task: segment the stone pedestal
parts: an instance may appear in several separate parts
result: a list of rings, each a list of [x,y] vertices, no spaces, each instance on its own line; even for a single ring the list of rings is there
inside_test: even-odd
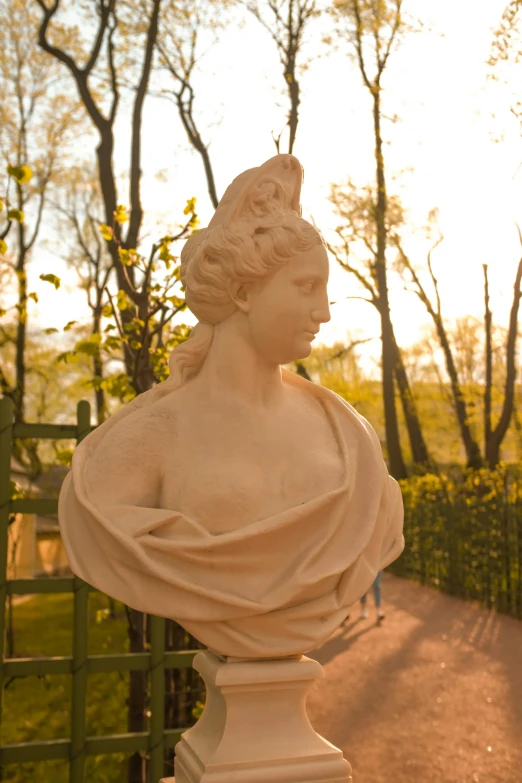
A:
[[[204,679],[207,690],[206,706],[198,724],[184,734],[176,747],[175,783],[351,783],[351,768],[340,750],[316,733],[308,720],[305,703],[307,695],[317,679],[325,677],[320,663],[304,656],[270,660],[223,659],[208,651],[197,653],[193,665]],[[174,777],[161,782],[174,783]]]

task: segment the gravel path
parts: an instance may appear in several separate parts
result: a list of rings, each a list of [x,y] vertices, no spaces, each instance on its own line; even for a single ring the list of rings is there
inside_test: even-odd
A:
[[[340,748],[352,766],[354,783],[522,783],[522,622],[384,573],[383,598],[386,617],[381,626],[376,626],[372,596],[368,599],[369,620],[360,620],[358,607],[354,607],[350,618],[321,649],[309,654],[324,666],[326,677],[310,695],[308,703],[309,716],[315,729]]]

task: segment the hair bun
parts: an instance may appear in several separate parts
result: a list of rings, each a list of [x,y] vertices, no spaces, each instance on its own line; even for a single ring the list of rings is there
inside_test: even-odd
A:
[[[213,229],[207,228],[202,228],[193,233],[186,241],[181,251],[180,258],[180,275],[181,283],[185,286],[187,271],[189,266],[197,255],[199,255],[204,245],[209,239]]]

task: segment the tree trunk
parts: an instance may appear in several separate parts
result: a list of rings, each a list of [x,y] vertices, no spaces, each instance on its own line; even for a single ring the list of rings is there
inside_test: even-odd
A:
[[[494,468],[498,463],[500,458],[500,448],[507,431],[514,407],[514,403],[516,372],[516,348],[518,325],[518,315],[521,297],[522,269],[522,258],[518,264],[514,288],[513,301],[511,309],[508,335],[506,349],[506,358],[507,370],[502,411],[496,427],[490,434],[489,440],[486,446],[486,460],[490,467]]]
[[[102,424],[107,415],[107,408],[104,389],[97,385],[95,388],[95,399],[98,425]],[[93,357],[93,374],[95,378],[103,379],[103,364],[99,353]],[[96,307],[93,314],[93,323],[92,334],[100,334],[101,313],[101,309]]]
[[[395,376],[399,390],[404,415],[408,433],[412,455],[413,463],[427,467],[431,464],[426,443],[423,436],[415,402],[410,387],[405,367],[403,362],[401,353],[396,341],[394,333],[392,328],[393,341],[395,350]]]
[[[18,316],[16,334],[15,378],[14,403],[14,419],[15,423],[24,421],[25,403],[25,378],[26,372],[25,361],[27,307],[27,282],[25,266],[26,257],[23,245],[24,234],[22,225],[20,225],[19,238],[20,244],[16,268],[16,273],[18,280]]]
[[[204,700],[205,686],[198,673],[192,668],[186,669],[167,669],[165,679],[165,728],[188,728],[196,722],[192,712],[197,702]],[[173,620],[168,620],[166,624],[166,650],[200,649],[204,646]],[[164,774],[168,777],[173,775],[174,752],[172,748],[165,754],[164,765]]]
[[[376,175],[377,194],[376,205],[377,257],[375,264],[376,277],[380,301],[382,352],[382,383],[385,423],[385,429],[390,473],[395,479],[408,477],[401,449],[395,398],[394,380],[395,348],[389,306],[386,265],[386,193],[383,152],[380,125],[380,86],[376,83],[373,94],[373,112],[375,143]]]
[[[489,305],[489,293],[488,270],[487,264],[483,264],[484,282],[485,318],[484,322],[485,326],[485,378],[484,401],[484,452],[487,458],[488,447],[491,437],[491,404],[492,382],[492,337],[491,333],[492,327],[492,314]]]
[[[187,134],[189,141],[201,157],[203,163],[207,184],[208,192],[214,209],[216,209],[219,202],[216,189],[214,175],[208,150],[201,138],[192,114],[190,101],[189,101],[188,109],[183,100],[183,93],[181,93],[177,99],[178,110],[180,118]],[[188,89],[192,92],[192,88],[190,86]]]
[[[146,731],[147,681],[147,671],[131,671],[130,676],[128,703],[128,732],[141,732]],[[127,608],[129,648],[129,653],[141,652],[145,651],[146,614]],[[142,783],[145,779],[145,758],[137,751],[128,760],[128,783]]]
[[[468,421],[467,409],[464,397],[459,383],[457,371],[455,366],[451,349],[441,316],[435,313],[434,316],[435,324],[440,343],[444,353],[446,366],[450,381],[455,409],[459,427],[466,454],[468,468],[477,469],[483,466],[483,461],[479,447],[471,432]]]
[[[295,364],[297,374],[309,381],[313,381],[309,374],[305,367],[301,361],[296,361]]]
[[[16,267],[16,274],[18,281],[18,297],[17,308],[18,314],[15,343],[15,380],[12,396],[14,407],[14,423],[25,422],[26,372],[25,356],[27,337],[27,277],[26,272],[27,248],[24,223],[19,223],[18,228],[18,255]],[[33,480],[39,476],[42,470],[42,464],[38,454],[38,439],[24,439],[23,441],[15,440],[13,444],[13,454],[27,470],[29,477]],[[21,189],[18,185],[18,208],[23,211],[24,204]]]
[[[295,52],[289,58],[285,75],[288,86],[290,101],[290,109],[288,118],[289,136],[289,143],[288,152],[292,155],[296,137],[298,122],[298,112],[300,101],[300,97],[299,84],[295,75]]]

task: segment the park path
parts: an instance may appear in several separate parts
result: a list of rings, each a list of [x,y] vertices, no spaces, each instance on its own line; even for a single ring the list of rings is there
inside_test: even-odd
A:
[[[485,610],[472,603],[459,600],[386,573],[383,580],[383,599],[387,615],[381,626],[376,626],[372,598],[368,600],[369,620],[360,620],[358,607],[354,607],[350,618],[322,648],[309,654],[324,666],[326,677],[310,695],[308,703],[309,716],[315,729],[340,748],[352,766],[354,783],[522,783],[522,625],[520,621]]]

